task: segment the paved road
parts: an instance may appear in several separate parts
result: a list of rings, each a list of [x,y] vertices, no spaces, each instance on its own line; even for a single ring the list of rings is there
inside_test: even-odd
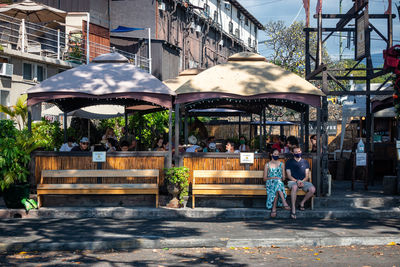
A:
[[[374,246],[367,247],[363,246],[337,247],[313,247],[283,248],[275,246],[267,248],[250,248],[246,247],[216,248],[168,249],[150,249],[132,250],[124,252],[115,252],[111,251],[105,252],[80,251],[70,252],[52,252],[34,253],[0,254],[0,264],[7,266],[110,266],[214,266],[237,266],[241,267],[250,266],[358,266],[400,266],[400,245]]]
[[[85,219],[6,219],[0,220],[0,251],[70,250],[83,249],[130,249],[176,247],[245,247],[267,247],[273,244],[283,246],[320,246],[333,245],[337,246],[356,245],[384,245],[393,241],[400,244],[400,219],[386,219],[382,220],[366,219],[347,219],[333,220],[299,219],[295,221],[289,219],[267,220],[241,220],[209,219],[145,220],[100,218],[87,218]]]

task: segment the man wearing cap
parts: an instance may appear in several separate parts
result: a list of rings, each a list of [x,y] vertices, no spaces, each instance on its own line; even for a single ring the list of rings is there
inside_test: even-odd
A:
[[[71,151],[90,151],[89,142],[88,138],[86,137],[82,137],[80,141],[79,146],[76,146],[71,149]]]

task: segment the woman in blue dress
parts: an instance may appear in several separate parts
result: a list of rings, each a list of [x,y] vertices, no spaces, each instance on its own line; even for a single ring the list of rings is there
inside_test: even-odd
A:
[[[283,182],[285,178],[285,169],[284,164],[279,159],[279,153],[278,149],[272,149],[271,160],[265,165],[264,172],[264,180],[266,183],[267,198],[266,205],[267,209],[271,209],[271,218],[276,217],[277,213],[276,209],[278,205],[278,207],[282,207],[286,210],[291,210],[286,200],[286,194]]]

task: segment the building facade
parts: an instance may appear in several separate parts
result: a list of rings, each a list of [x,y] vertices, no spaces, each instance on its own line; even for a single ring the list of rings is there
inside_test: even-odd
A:
[[[111,46],[144,57],[148,57],[148,33],[147,28],[151,29],[152,74],[162,80],[175,77],[183,70],[190,68],[207,68],[220,63],[226,62],[229,56],[235,53],[245,51],[257,52],[257,39],[258,31],[263,28],[262,24],[253,16],[236,0],[89,0],[36,0],[44,4],[70,12],[90,12],[90,22],[109,29],[114,29],[120,26],[146,29],[123,33],[110,33]]]

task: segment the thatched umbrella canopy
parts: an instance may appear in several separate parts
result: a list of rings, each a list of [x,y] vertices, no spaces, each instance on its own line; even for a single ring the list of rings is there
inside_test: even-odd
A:
[[[190,79],[176,90],[177,95],[176,104],[185,104],[188,109],[195,108],[204,108],[219,107],[239,109],[254,113],[259,113],[266,105],[270,104],[288,107],[297,111],[303,111],[306,105],[310,105],[316,107],[320,107],[320,97],[324,95],[322,91],[304,79],[295,74],[285,70],[278,66],[267,62],[265,57],[254,53],[242,52],[234,55],[229,58],[227,63],[217,65],[206,70]]]

